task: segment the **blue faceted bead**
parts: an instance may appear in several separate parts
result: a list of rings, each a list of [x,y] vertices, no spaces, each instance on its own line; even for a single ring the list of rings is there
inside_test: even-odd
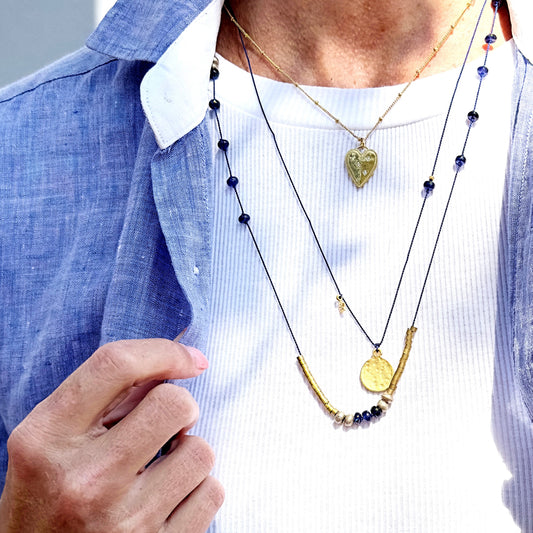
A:
[[[485,37],[485,41],[487,44],[491,44],[493,43],[497,40],[497,36],[494,34],[489,34]]]
[[[426,180],[423,185],[426,192],[429,193],[433,191],[435,187],[435,185],[434,181],[430,180]]]
[[[472,123],[476,122],[479,118],[479,114],[475,111],[470,111],[467,115],[469,121]]]
[[[466,163],[466,159],[464,155],[460,155],[456,157],[455,162],[455,163],[458,168],[462,168],[465,164]]]
[[[370,421],[372,417],[372,414],[368,411],[364,411],[362,414],[363,419],[366,421]]]
[[[239,217],[238,219],[240,223],[246,224],[247,223],[250,221],[250,217],[248,214],[244,213],[242,213]]]
[[[212,80],[214,80],[218,79],[219,75],[219,71],[216,67],[212,67],[210,71],[210,79]]]
[[[492,0],[492,7],[496,8],[500,7],[501,1],[502,0]]]
[[[218,142],[218,146],[221,150],[225,152],[228,149],[229,145],[229,141],[228,141],[225,139],[220,139]]]
[[[214,98],[209,101],[209,107],[214,110],[218,110],[220,107],[220,101],[218,101],[218,100]]]
[[[479,66],[477,70],[479,76],[482,78],[486,77],[489,71],[487,67],[485,66]]]
[[[227,181],[227,185],[233,188],[235,188],[237,185],[239,180],[238,179],[238,178],[234,176],[230,176]]]
[[[363,420],[363,416],[359,413],[358,412],[354,414],[354,424],[360,425]]]
[[[374,406],[371,408],[371,412],[372,416],[377,418],[381,416],[382,412],[382,409],[378,406]]]

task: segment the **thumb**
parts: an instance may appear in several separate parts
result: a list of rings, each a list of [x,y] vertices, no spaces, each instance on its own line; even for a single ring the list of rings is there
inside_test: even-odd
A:
[[[178,343],[177,343],[180,348],[184,350],[191,359],[192,364],[199,370],[203,371],[207,369],[209,365],[208,361],[201,351],[193,347]]]
[[[148,380],[136,383],[122,393],[108,408],[104,414],[102,420],[102,424],[109,428],[119,421],[132,411],[140,402],[152,388],[163,382],[162,380]],[[182,354],[182,359],[189,359],[189,362],[184,362],[184,366],[180,368],[180,377],[191,377],[199,374],[208,367],[208,361],[201,351],[192,347],[178,343],[176,343]]]

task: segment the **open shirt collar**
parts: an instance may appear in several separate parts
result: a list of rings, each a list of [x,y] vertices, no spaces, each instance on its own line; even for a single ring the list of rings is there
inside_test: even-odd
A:
[[[209,86],[209,73],[215,50],[223,0],[186,0],[182,1],[160,0],[118,0],[99,26],[87,41],[87,46],[101,53],[127,60],[143,60],[155,63],[154,67],[147,73],[141,85],[141,99],[144,110],[154,132],[158,144],[161,149],[167,148],[199,124],[205,115]],[[533,18],[533,2],[529,0],[508,0],[513,30],[513,37],[517,46],[530,61],[533,57],[533,33],[531,29]]]

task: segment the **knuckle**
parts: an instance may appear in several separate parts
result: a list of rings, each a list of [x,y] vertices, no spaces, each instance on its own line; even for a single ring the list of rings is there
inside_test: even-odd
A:
[[[10,457],[14,457],[19,455],[26,455],[26,440],[23,435],[24,431],[23,425],[26,421],[22,421],[17,427],[16,426],[8,438],[7,443],[7,450]]]
[[[205,480],[206,486],[206,498],[209,505],[212,509],[214,511],[218,510],[222,505],[225,499],[225,493],[224,489],[222,485],[217,479],[210,476]]]
[[[128,342],[124,341],[117,341],[103,345],[95,351],[92,357],[94,363],[94,367],[99,376],[108,381],[112,376],[119,376],[123,377],[133,376],[134,368],[134,361],[128,349]]]
[[[211,471],[215,463],[215,455],[213,449],[208,445],[206,441],[199,437],[195,436],[188,436],[185,442],[187,448],[186,451],[191,462],[196,466],[199,471],[206,474]]]
[[[46,457],[37,432],[32,429],[31,421],[27,418],[20,423],[12,432],[7,441],[7,450],[11,466],[20,474],[26,472],[30,473],[39,469],[42,464],[46,462]]]
[[[189,392],[185,389],[169,383],[161,383],[152,389],[147,395],[147,397],[151,405],[150,407],[164,419],[169,420],[178,425],[185,425],[191,423],[198,417],[199,409],[197,404]]]

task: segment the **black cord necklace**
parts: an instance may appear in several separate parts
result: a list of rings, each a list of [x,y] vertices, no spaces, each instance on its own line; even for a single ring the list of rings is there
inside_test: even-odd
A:
[[[301,351],[292,327],[279,296],[250,223],[251,217],[245,210],[238,191],[239,179],[233,175],[228,155],[229,141],[224,138],[219,115],[220,103],[216,98],[216,81],[219,77],[218,60],[215,58],[210,74],[213,90],[213,96],[209,103],[215,117],[220,138],[217,144],[224,156],[229,176],[226,184],[233,189],[240,209],[239,222],[246,226],[271,287],[297,352],[297,359],[303,372],[311,387],[325,408],[334,418],[337,423],[349,426],[380,417],[390,406],[400,378],[405,368],[411,349],[413,337],[417,329],[415,324],[427,283],[444,223],[453,194],[459,173],[466,163],[465,152],[471,129],[479,117],[476,109],[482,83],[488,73],[487,62],[489,52],[497,37],[493,32],[501,0],[491,0],[494,11],[490,33],[485,38],[486,48],[483,65],[478,68],[479,82],[472,110],[467,113],[467,131],[461,152],[455,159],[455,174],[442,217],[410,327],[407,329],[403,352],[396,370],[382,357],[380,346],[384,341],[402,283],[404,275],[427,201],[433,192],[435,185],[434,173],[436,168],[453,103],[470,53],[487,0],[485,0],[481,9],[461,68],[452,94],[437,149],[430,177],[423,184],[423,200],[411,239],[381,339],[374,342],[352,310],[338,284],[307,212],[297,191],[260,98],[247,49],[241,31],[239,35],[248,66],[257,101],[283,167],[301,210],[308,223],[311,233],[337,293],[336,298],[340,312],[347,310],[357,326],[374,348],[372,356],[363,366],[361,373],[361,382],[370,392],[383,392],[380,400],[368,411],[346,414],[333,407],[320,388],[311,373]]]

